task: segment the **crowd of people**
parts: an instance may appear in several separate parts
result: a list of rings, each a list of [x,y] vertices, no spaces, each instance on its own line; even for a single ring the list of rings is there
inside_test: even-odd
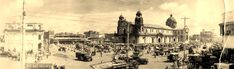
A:
[[[198,48],[200,48],[203,44],[205,48],[205,44],[195,43],[186,43],[188,44],[180,43],[176,43],[158,44],[133,44],[115,43],[105,43],[101,44],[83,43],[78,43],[73,45],[67,46],[60,46],[66,48],[60,48],[62,52],[65,52],[69,50],[74,52],[81,51],[87,52],[94,56],[95,54],[99,54],[100,52],[100,57],[102,57],[104,53],[113,53],[114,57],[113,56],[113,60],[114,60],[118,59],[122,57],[126,57],[128,56],[128,52],[132,51],[133,52],[140,52],[145,54],[149,54],[155,57],[155,58],[158,56],[167,56],[171,53],[177,53],[186,50],[188,50],[188,54],[199,54],[201,55],[207,53],[205,52],[201,52],[193,51]],[[193,67],[196,63],[188,60],[191,60],[187,57],[178,57],[174,62],[173,60],[173,65],[177,67],[177,68],[183,66],[184,62],[185,63],[193,64]],[[221,45],[218,43],[217,43],[207,49],[208,51],[213,53],[216,51],[214,50],[219,50],[221,49]],[[62,49],[66,49],[67,50],[62,50]],[[116,55],[118,55],[119,56],[114,56]],[[197,67],[196,65],[195,67]]]
[[[185,50],[188,50],[190,48],[194,48],[198,47],[198,45],[192,44],[173,43],[161,44],[130,44],[126,45],[128,44],[118,43],[110,43],[96,44],[86,43],[84,44],[76,44],[75,47],[76,50],[82,50],[86,52],[95,53],[100,53],[100,54],[104,53],[108,53],[113,52],[115,54],[117,54],[121,52],[127,52],[137,50],[135,49],[142,51],[142,52],[146,52],[148,54],[153,54],[151,55],[155,57],[158,56],[166,56],[171,53],[173,52],[177,52]]]

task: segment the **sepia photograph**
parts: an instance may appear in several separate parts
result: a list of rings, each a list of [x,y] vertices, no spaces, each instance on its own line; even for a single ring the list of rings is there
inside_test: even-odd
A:
[[[0,69],[234,69],[234,0],[0,0]]]

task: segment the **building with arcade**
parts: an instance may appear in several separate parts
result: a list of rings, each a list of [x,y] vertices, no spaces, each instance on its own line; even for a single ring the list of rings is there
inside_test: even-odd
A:
[[[188,40],[188,30],[189,30],[187,26],[181,29],[176,29],[166,26],[162,26],[154,24],[150,24],[144,23],[144,22],[141,11],[137,11],[135,19],[135,22],[133,22],[127,21],[123,15],[120,15],[119,17],[117,29],[117,33],[115,34],[117,38],[118,43],[128,43],[126,42],[133,43],[137,43],[135,44],[144,43],[150,43],[154,44],[167,43],[180,42],[184,42]],[[168,21],[172,21],[176,22],[172,15],[166,20]]]

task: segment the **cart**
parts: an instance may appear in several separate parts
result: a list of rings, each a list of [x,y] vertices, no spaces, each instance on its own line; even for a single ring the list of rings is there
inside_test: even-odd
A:
[[[176,61],[179,57],[179,54],[177,53],[170,53],[169,57],[168,55],[167,57],[168,61],[172,61],[172,62]]]

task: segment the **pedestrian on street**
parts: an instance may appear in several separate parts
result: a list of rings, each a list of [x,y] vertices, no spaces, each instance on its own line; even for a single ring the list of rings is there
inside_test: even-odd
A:
[[[157,50],[154,50],[154,56],[153,54],[154,58],[156,58],[157,54]]]
[[[103,54],[101,50],[100,53],[101,58]]]
[[[169,67],[167,65],[165,69],[169,69]]]

